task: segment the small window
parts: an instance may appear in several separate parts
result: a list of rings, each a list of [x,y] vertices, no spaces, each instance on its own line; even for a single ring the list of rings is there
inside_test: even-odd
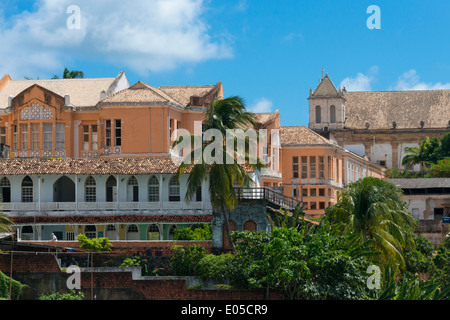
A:
[[[299,176],[299,157],[293,157],[293,165],[292,163],[293,167],[292,167],[293,169],[293,178],[298,178]]]
[[[330,123],[336,123],[336,107],[333,105],[331,105],[330,110]]]
[[[319,196],[325,196],[325,189],[323,188],[319,188]]]
[[[56,124],[56,149],[59,150],[64,150],[65,148],[65,126],[63,123],[60,123]]]
[[[180,184],[176,177],[172,177],[169,182],[169,201],[171,202],[175,202],[180,201]]]
[[[51,123],[44,123],[43,126],[43,146],[44,150],[52,150],[53,148],[53,136],[52,138],[53,132],[53,128]]]
[[[85,227],[85,236],[90,239],[93,239],[97,237],[97,233],[96,226],[94,225],[88,225],[86,226]]]
[[[159,202],[159,181],[157,177],[156,176],[152,176],[149,181],[148,186],[148,201],[151,202]]]
[[[122,144],[122,131],[121,120],[115,120],[115,146],[121,146]]]
[[[22,182],[22,202],[30,203],[33,202],[33,183],[32,179],[28,176],[24,178]]]
[[[111,120],[106,120],[105,123],[105,145],[106,147],[110,147],[111,145]]]
[[[88,202],[96,202],[96,183],[95,179],[91,176],[87,178],[85,184],[85,201]]]
[[[315,109],[316,123],[321,123],[321,106],[317,105]]]

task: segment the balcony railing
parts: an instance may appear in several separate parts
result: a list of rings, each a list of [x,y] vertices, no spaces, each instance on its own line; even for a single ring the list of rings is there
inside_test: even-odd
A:
[[[306,178],[292,178],[292,182],[296,185],[296,184],[303,185],[328,185],[337,187],[341,187],[344,185],[339,181],[334,180],[336,179],[327,178],[321,177],[323,178],[309,178],[309,180]]]
[[[62,158],[66,158],[66,150],[62,149],[54,150],[48,149],[44,149],[46,150],[26,150],[12,151],[12,153],[15,158],[32,158],[51,157]]]
[[[15,203],[10,203],[4,202],[0,204],[0,210],[8,212],[31,212],[40,211],[44,212],[55,211],[129,211],[152,210],[161,210],[165,209],[169,210],[173,209],[200,210],[209,210],[212,208],[210,202],[129,202],[59,202],[47,202]]]

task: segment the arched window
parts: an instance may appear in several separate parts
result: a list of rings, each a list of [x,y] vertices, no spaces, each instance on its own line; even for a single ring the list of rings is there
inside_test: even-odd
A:
[[[6,177],[4,177],[4,178],[0,180],[0,202],[10,202],[11,200],[11,187],[10,180]]]
[[[117,235],[117,231],[115,225],[111,224],[110,224],[106,226],[105,231],[105,237],[109,239],[110,240],[118,240]]]
[[[21,239],[24,240],[33,240],[34,238],[34,231],[32,226],[23,226],[21,229]]]
[[[316,106],[315,111],[315,115],[316,123],[321,123],[321,106],[317,105],[319,106]]]
[[[156,176],[152,176],[149,180],[148,187],[148,201],[151,202],[159,202],[159,181],[157,177]]]
[[[135,176],[133,176],[128,180],[127,189],[127,200],[130,202],[138,202],[139,200],[139,186],[138,181]]]
[[[331,105],[330,110],[330,123],[336,123],[336,107],[333,105]]]
[[[174,175],[170,180],[169,183],[169,201],[171,202],[175,202],[180,201],[180,184],[178,180]]]
[[[96,202],[96,183],[95,179],[91,176],[90,176],[86,179],[85,184],[85,202]]]
[[[160,233],[158,225],[154,224],[150,225],[149,225],[147,233],[148,237],[148,240],[160,240]]]
[[[26,203],[33,202],[33,183],[32,179],[28,176],[24,178],[22,182],[22,202],[28,202]]]
[[[96,238],[97,236],[97,230],[95,225],[86,225],[85,228],[85,236],[90,239]]]
[[[111,176],[107,179],[106,184],[106,201],[109,202],[116,202],[117,200],[117,181],[115,177],[113,176]]]
[[[252,220],[247,220],[244,224],[243,230],[244,229],[246,231],[257,231],[257,226],[256,222],[255,222]]]

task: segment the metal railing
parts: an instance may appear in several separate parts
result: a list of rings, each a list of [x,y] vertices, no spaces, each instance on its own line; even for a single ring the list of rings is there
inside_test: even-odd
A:
[[[19,203],[1,202],[0,205],[1,210],[7,212],[16,212],[39,211],[47,212],[56,211],[128,211],[151,210],[165,209],[196,210],[210,210],[212,207],[210,202],[191,202],[179,201],[177,202],[41,202]]]
[[[235,192],[239,200],[266,200],[274,204],[287,209],[294,210],[299,201],[293,198],[286,196],[283,194],[270,189],[268,188],[262,187],[260,188],[235,188]]]

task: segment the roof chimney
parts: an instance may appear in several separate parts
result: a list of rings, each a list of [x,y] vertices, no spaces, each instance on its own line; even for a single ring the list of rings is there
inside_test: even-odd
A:
[[[15,98],[13,96],[9,96],[8,101],[8,108],[11,108],[12,106],[12,100]]]
[[[66,107],[68,105],[70,105],[70,95],[66,94],[65,97],[65,103]]]
[[[106,98],[106,94],[105,90],[102,90],[100,94],[100,100],[102,100]]]

